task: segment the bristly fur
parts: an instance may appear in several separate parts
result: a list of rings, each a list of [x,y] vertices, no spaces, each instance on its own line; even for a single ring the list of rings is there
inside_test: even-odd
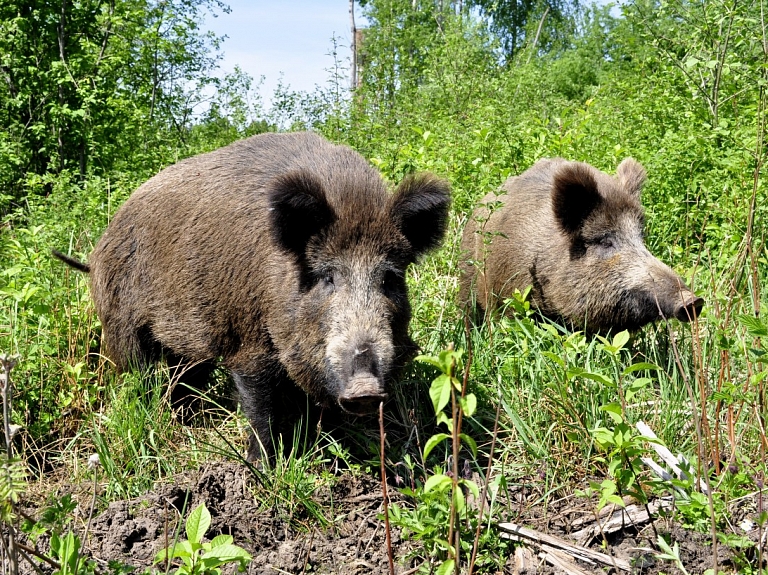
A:
[[[435,248],[439,245],[446,231],[450,201],[450,191],[448,183],[429,174],[407,175],[391,200],[390,212],[393,218],[417,255]],[[433,225],[437,221],[437,226]]]
[[[321,183],[310,173],[305,170],[277,175],[269,185],[268,198],[273,241],[297,257],[303,254],[311,237],[317,234],[323,229],[332,224],[337,217],[327,202]]]
[[[618,165],[616,175],[621,185],[626,193],[639,198],[643,186],[646,180],[646,171],[641,164],[632,158],[626,158]]]
[[[92,292],[108,354],[120,371],[155,360],[157,350],[186,362],[220,362],[232,374],[243,408],[260,440],[253,439],[248,458],[258,459],[260,443],[271,453],[271,436],[282,431],[286,401],[295,406],[306,403],[306,393],[315,404],[337,405],[348,411],[378,404],[415,346],[407,332],[411,314],[405,281],[406,269],[423,251],[438,246],[445,232],[449,197],[447,184],[430,176],[409,178],[391,196],[379,172],[350,147],[335,145],[314,133],[261,134],[177,163],[144,183],[120,208],[89,258]]]
[[[462,240],[460,299],[464,306],[478,305],[491,312],[517,291],[522,292],[531,284],[531,303],[541,314],[579,329],[597,332],[640,329],[645,324],[665,318],[676,318],[686,321],[698,314],[704,302],[689,289],[675,272],[651,254],[643,243],[644,214],[640,201],[640,190],[645,180],[645,171],[639,163],[629,158],[619,165],[615,178],[587,164],[555,158],[542,160],[520,175],[507,179],[500,192],[487,195],[467,223]],[[483,206],[492,203],[496,206],[492,211]]]

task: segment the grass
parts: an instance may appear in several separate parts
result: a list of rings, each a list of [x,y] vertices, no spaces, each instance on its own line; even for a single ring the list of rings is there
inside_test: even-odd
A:
[[[469,384],[481,407],[467,428],[482,450],[476,468],[482,472],[491,440],[495,407],[500,406],[497,446],[490,469],[495,513],[507,516],[516,512],[504,502],[502,487],[524,484],[538,493],[537,504],[544,505],[580,486],[584,488],[588,477],[611,475],[605,448],[596,442],[593,430],[613,424],[604,406],[620,403],[626,424],[646,421],[666,445],[686,455],[700,471],[708,470],[714,489],[715,533],[728,533],[723,521],[729,501],[754,489],[755,478],[766,472],[762,454],[767,439],[763,430],[765,325],[750,312],[751,301],[734,296],[733,286],[703,266],[696,272],[700,284],[713,287],[704,316],[691,326],[674,322],[649,326],[632,338],[618,354],[606,351],[607,340],[566,331],[556,324],[536,319],[522,298],[509,302],[510,314],[468,329],[455,302],[462,215],[452,214],[447,244],[411,271],[408,279],[414,302],[412,332],[424,351],[433,354],[451,344],[473,352]],[[98,453],[104,470],[102,501],[135,497],[150,488],[152,484],[221,457],[238,460],[243,450],[248,425],[240,415],[213,414],[201,427],[180,426],[169,409],[166,391],[172,379],[165,369],[117,376],[99,350],[99,324],[89,300],[85,277],[52,265],[46,256],[48,245],[58,243],[59,230],[33,224],[3,235],[5,253],[10,253],[15,264],[5,268],[3,297],[7,304],[2,345],[23,355],[14,373],[16,418],[27,428],[17,448],[32,466],[33,477],[52,467],[75,481],[89,477],[85,463],[92,453]],[[259,471],[260,487],[254,496],[288,522],[332,524],[332,511],[319,507],[314,498],[317,488],[330,480],[323,470],[340,455],[346,466],[375,469],[377,434],[373,428],[354,432],[351,447],[298,440],[269,468]],[[392,448],[388,454],[391,468],[408,482],[424,481],[443,455],[435,453],[425,462],[421,455],[425,440],[436,429],[427,391],[430,371],[413,364],[393,392],[387,415]],[[707,513],[682,503],[679,511],[693,529],[710,529]],[[622,376],[625,367],[642,361],[659,366]],[[747,470],[738,482],[726,474],[732,465]],[[624,397],[640,377],[648,379],[627,402]]]

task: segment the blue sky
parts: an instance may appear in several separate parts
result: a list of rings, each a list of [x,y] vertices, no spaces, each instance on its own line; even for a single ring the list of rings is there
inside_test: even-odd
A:
[[[349,5],[347,0],[225,0],[231,7],[231,14],[223,14],[206,20],[206,26],[217,34],[229,36],[223,43],[224,58],[221,69],[229,73],[237,65],[256,80],[264,76],[261,92],[266,106],[282,74],[283,83],[289,85],[293,91],[312,91],[317,84],[324,85],[329,76],[327,69],[333,67],[333,58],[328,54],[332,49],[331,37],[335,34],[338,39],[340,55],[344,66],[348,66],[350,36]],[[356,18],[359,26],[362,21],[358,8]]]

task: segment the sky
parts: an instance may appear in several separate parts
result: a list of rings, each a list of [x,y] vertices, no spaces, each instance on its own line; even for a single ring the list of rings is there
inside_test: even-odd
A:
[[[316,85],[324,85],[330,76],[327,70],[333,67],[332,40],[334,35],[338,38],[339,52],[343,66],[349,67],[350,37],[349,0],[225,0],[231,8],[231,13],[206,19],[206,26],[218,35],[228,35],[223,44],[224,59],[220,66],[224,72],[231,72],[237,65],[256,80],[264,76],[261,92],[264,103],[269,106],[270,98],[282,75],[283,84],[289,85],[292,91],[312,91]],[[356,18],[358,26],[363,22],[357,7]]]

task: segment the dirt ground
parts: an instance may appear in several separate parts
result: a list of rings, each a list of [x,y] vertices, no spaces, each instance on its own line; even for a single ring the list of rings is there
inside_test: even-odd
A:
[[[348,575],[389,572],[384,522],[381,518],[381,483],[373,476],[345,473],[318,489],[313,497],[325,511],[332,510],[331,524],[323,527],[307,514],[297,513],[290,517],[258,504],[253,497],[254,475],[239,463],[223,461],[208,465],[169,484],[158,485],[154,490],[135,500],[114,502],[92,520],[85,547],[102,568],[111,559],[141,569],[152,565],[155,554],[172,540],[183,510],[187,513],[201,502],[205,502],[212,516],[208,539],[220,534],[231,534],[235,543],[254,556],[247,573],[258,575],[318,573]],[[541,532],[567,539],[578,519],[592,513],[589,503],[581,498],[567,497],[549,503],[544,511],[542,505],[533,505],[540,495],[517,487],[508,493],[508,512],[499,521],[510,520]],[[649,523],[637,529],[629,526],[608,537],[607,545],[593,540],[591,548],[631,562],[633,574],[679,573],[674,564],[657,559],[650,543],[656,536]],[[713,552],[708,536],[681,527],[668,517],[655,520],[656,531],[671,534],[672,540],[678,543],[683,564],[690,574],[701,573],[713,567]],[[420,566],[429,572],[427,563],[419,555],[419,543],[405,540],[394,527],[391,531],[396,573],[403,575],[416,572]],[[528,545],[529,564],[522,569],[511,551],[500,573],[563,573],[538,559],[536,545]],[[730,573],[737,572],[726,549],[721,545],[718,549],[719,568]],[[577,562],[583,573],[620,573],[614,569]],[[393,500],[402,497],[391,486]]]

